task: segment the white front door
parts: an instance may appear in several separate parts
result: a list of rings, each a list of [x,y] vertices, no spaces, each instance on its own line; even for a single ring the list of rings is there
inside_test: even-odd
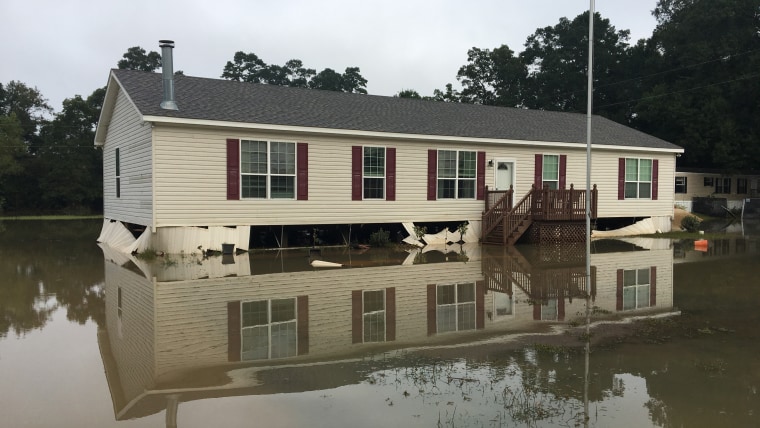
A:
[[[508,190],[514,182],[514,162],[508,161],[496,160],[494,168],[495,172],[495,184],[496,190]]]

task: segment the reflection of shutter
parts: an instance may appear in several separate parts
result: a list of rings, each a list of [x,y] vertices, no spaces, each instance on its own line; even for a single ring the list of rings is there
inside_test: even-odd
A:
[[[534,184],[537,189],[541,189],[543,188],[542,184],[543,180],[542,175],[542,170],[543,156],[540,154],[535,154],[534,175]]]
[[[237,139],[227,139],[227,200],[240,200],[240,167],[239,156],[240,154],[239,150],[240,141]]]
[[[485,281],[481,280],[476,282],[476,329],[484,329],[485,325],[485,307],[484,303],[485,297]]]
[[[386,321],[386,341],[395,341],[396,337],[396,298],[395,300],[396,291],[395,287],[386,288],[386,299],[385,303]]]
[[[541,320],[541,307],[542,307],[540,302],[534,300],[533,303],[533,320]]]
[[[308,143],[297,143],[297,200],[308,200]]]
[[[596,266],[591,266],[591,285],[590,290],[592,302],[595,301],[595,297],[597,293],[597,271]]]
[[[657,268],[653,265],[650,269],[650,306],[654,307],[655,305],[656,307],[656,272]]]
[[[623,308],[623,270],[618,268],[617,273],[617,277],[616,300],[616,310],[620,312]]]
[[[618,200],[625,200],[625,158],[619,158],[618,175]]]
[[[396,148],[386,148],[386,201],[395,201],[396,193]]]
[[[652,200],[657,200],[658,198],[658,165],[659,161],[656,159],[653,160],[652,171],[652,190],[651,197],[652,195]]]
[[[480,150],[477,154],[477,175],[476,173],[477,200],[484,200],[485,196],[485,175],[486,153]]]
[[[352,146],[352,200],[362,200],[362,147],[358,146]]]
[[[363,337],[362,296],[362,290],[353,290],[351,295],[352,301],[352,311],[351,315],[352,325],[352,343],[363,343]]]
[[[309,319],[308,296],[297,296],[297,343],[298,345],[297,354],[300,355],[308,354],[309,348]]]
[[[427,331],[428,335],[433,335],[437,332],[436,317],[436,284],[427,284]]]
[[[564,296],[558,296],[558,321],[563,321],[565,317],[565,300]]]
[[[427,196],[427,200],[437,200],[437,188],[436,184],[437,176],[437,151],[433,149],[428,149],[428,163]]]
[[[559,186],[558,184],[559,189],[565,189],[566,185],[566,179],[567,159],[567,155],[560,155],[559,162]]]
[[[236,361],[240,361],[241,357],[241,301],[233,301],[227,303],[228,327],[228,361],[232,362]]]

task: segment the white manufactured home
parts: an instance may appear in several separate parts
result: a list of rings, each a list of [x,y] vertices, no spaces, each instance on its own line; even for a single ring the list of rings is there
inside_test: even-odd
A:
[[[221,248],[224,242],[243,250],[250,248],[251,228],[265,226],[442,223],[469,223],[469,233],[480,239],[490,191],[512,189],[516,202],[534,188],[584,190],[586,179],[586,115],[474,105],[283,87],[172,74],[170,59],[171,43],[164,43],[164,74],[112,69],[94,144],[104,149],[104,229],[99,240],[130,252],[150,247],[172,253]],[[672,187],[676,158],[683,148],[598,116],[593,117],[591,183],[597,186],[595,216],[597,220],[653,218],[662,230],[669,230],[674,204]],[[137,241],[122,225],[142,232]]]

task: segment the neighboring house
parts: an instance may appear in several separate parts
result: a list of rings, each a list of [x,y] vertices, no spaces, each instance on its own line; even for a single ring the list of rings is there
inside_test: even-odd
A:
[[[690,212],[693,208],[693,198],[721,198],[726,200],[726,209],[741,209],[744,200],[748,198],[760,198],[760,173],[756,172],[745,174],[725,174],[717,170],[701,169],[678,168],[675,175],[674,188],[676,204],[682,206]]]
[[[112,69],[94,143],[104,149],[104,229],[99,240],[128,252],[150,247],[172,253],[197,251],[197,247],[219,250],[225,242],[247,250],[251,226],[394,224],[418,222],[469,222],[471,230],[480,233],[486,186],[490,189],[513,189],[517,201],[533,187],[585,189],[586,175],[586,115],[353,94],[173,75],[164,44],[164,75]],[[595,115],[593,119],[591,183],[598,186],[598,220],[655,218],[663,231],[669,230],[674,203],[669,185],[674,179],[676,157],[683,148]],[[137,242],[119,225],[145,230]]]

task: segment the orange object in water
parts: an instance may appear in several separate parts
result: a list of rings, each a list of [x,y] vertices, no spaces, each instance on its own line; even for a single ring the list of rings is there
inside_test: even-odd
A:
[[[694,241],[694,248],[696,251],[700,251],[705,252],[708,250],[708,240],[704,239],[702,239]]]

